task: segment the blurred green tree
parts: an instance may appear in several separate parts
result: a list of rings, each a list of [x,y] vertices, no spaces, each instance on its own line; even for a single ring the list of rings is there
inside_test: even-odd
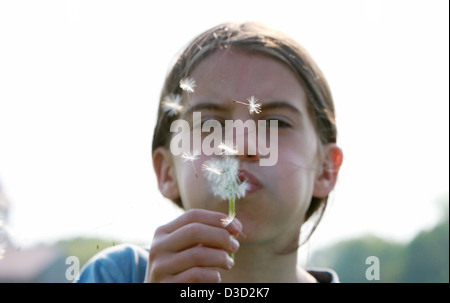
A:
[[[407,244],[401,244],[388,241],[372,236],[368,236],[341,242],[326,249],[321,250],[313,254],[309,266],[324,266],[334,269],[338,274],[341,282],[366,283],[380,282],[387,283],[397,282],[406,283],[420,282],[425,283],[449,283],[449,231],[448,194],[443,204],[443,216],[440,222],[430,230],[421,232]],[[366,275],[367,266],[366,259],[371,256],[378,257],[380,264],[380,280],[367,280]]]
[[[55,244],[65,252],[67,256],[75,256],[79,258],[81,267],[91,258],[96,254],[101,251],[107,248],[120,244],[120,243],[113,240],[98,238],[87,238],[80,237],[76,238],[59,241]]]

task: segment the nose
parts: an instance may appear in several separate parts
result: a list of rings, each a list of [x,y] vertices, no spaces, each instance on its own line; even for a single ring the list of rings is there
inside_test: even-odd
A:
[[[247,153],[246,153],[242,155],[238,155],[238,159],[241,161],[250,162],[255,162],[259,161],[260,157],[257,155],[251,155]]]
[[[236,130],[236,140],[235,145],[238,152],[237,158],[242,161],[253,162],[259,161],[260,156],[257,145],[257,133],[256,128],[250,128],[244,127]]]

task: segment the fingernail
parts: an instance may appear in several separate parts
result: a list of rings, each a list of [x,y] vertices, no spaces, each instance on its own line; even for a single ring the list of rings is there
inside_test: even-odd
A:
[[[238,241],[233,237],[231,235],[230,239],[231,238],[232,251],[236,251],[239,247],[240,245]]]
[[[235,219],[230,225],[230,232],[233,234],[238,234],[242,228],[242,224],[238,221]]]
[[[231,269],[234,265],[235,264],[233,259],[228,255],[227,256],[227,263],[228,269]]]
[[[242,228],[242,225],[240,221],[236,219],[232,222],[234,223],[237,230],[238,233]]]

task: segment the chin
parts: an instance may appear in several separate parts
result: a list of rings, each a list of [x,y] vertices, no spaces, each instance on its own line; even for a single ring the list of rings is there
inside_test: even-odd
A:
[[[243,225],[243,228],[237,239],[241,243],[251,243],[265,241],[267,240],[271,233],[269,229],[270,224],[269,224],[263,220],[258,220],[258,218],[246,216],[244,212],[239,213],[237,210],[237,217]]]

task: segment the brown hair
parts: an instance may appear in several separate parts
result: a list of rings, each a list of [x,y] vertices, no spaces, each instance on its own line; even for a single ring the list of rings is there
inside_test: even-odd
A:
[[[225,23],[212,28],[196,37],[187,47],[177,60],[167,77],[161,92],[161,99],[170,94],[181,94],[182,91],[179,84],[180,80],[187,77],[202,59],[216,50],[221,49],[235,48],[265,54],[280,60],[292,69],[306,89],[308,96],[308,108],[315,124],[315,128],[322,144],[336,143],[337,131],[335,123],[334,104],[328,84],[322,73],[311,57],[303,47],[290,37],[278,31],[273,30],[259,23],[252,22],[244,23]],[[178,116],[170,116],[159,107],[152,145],[152,151],[161,146],[168,147],[170,140],[170,125]],[[322,198],[313,197],[306,214],[305,221],[317,212],[318,218],[307,239],[315,229],[319,222],[327,205],[328,197]],[[182,207],[181,199],[177,199],[174,203]]]

